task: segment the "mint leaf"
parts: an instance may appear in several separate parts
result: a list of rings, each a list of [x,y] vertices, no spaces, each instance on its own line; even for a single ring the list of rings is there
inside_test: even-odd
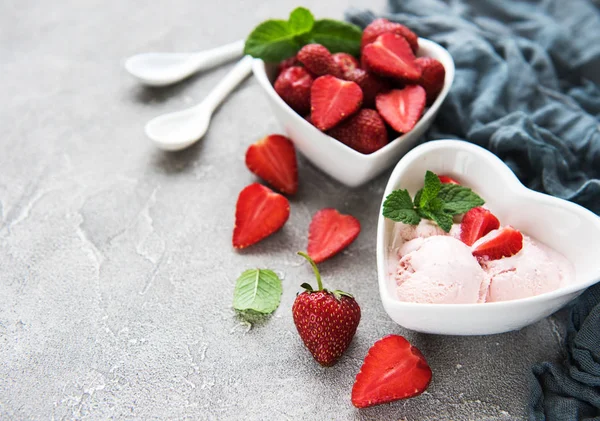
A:
[[[237,280],[234,292],[233,308],[240,311],[253,310],[260,313],[268,314],[273,312],[279,306],[282,289],[281,281],[277,275],[271,270],[265,269],[251,269],[243,272]]]
[[[442,212],[445,204],[439,197],[436,197],[432,199],[427,203],[427,209],[434,213],[438,213]]]
[[[288,22],[290,31],[296,35],[294,36],[300,36],[304,34],[308,33],[312,30],[314,23],[314,17],[311,12],[307,9],[302,7],[298,7],[291,12]]]
[[[426,219],[433,220],[433,214],[429,209],[423,208],[417,208],[416,212],[421,218]]]
[[[432,218],[437,224],[439,226],[446,232],[448,232],[451,230],[453,223],[453,219],[451,215],[446,214],[442,212],[438,212],[440,213],[432,213],[431,216]]]
[[[357,26],[345,22],[329,19],[320,19],[315,22],[310,35],[310,42],[318,43],[326,47],[331,53],[344,52],[355,56],[359,56],[362,33],[361,29]]]
[[[450,184],[443,184],[439,192],[438,196],[444,203],[443,209],[446,213],[454,215],[464,213],[475,207],[481,206],[486,202],[469,188],[460,185]]]
[[[424,187],[419,202],[420,207],[424,208],[430,200],[436,198],[440,190],[442,184],[436,174],[428,170],[425,175]]]
[[[296,34],[292,30],[288,22],[283,20],[267,20],[256,27],[247,38],[245,43],[244,54],[250,55],[257,58],[260,58],[268,62],[277,62],[293,56],[297,53],[301,46],[294,38]]]
[[[413,202],[407,190],[395,190],[386,197],[383,206],[383,216],[394,221],[414,225],[419,224],[420,218],[414,208]]]
[[[419,189],[421,190],[418,190],[414,197],[414,206],[417,207],[419,206],[420,200],[423,190],[424,189]]]

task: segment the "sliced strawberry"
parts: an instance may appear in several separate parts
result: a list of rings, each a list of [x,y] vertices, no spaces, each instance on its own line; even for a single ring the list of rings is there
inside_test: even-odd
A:
[[[481,207],[477,207],[469,210],[463,217],[461,224],[460,237],[461,241],[469,246],[473,245],[478,239],[484,236],[491,231],[500,228],[500,223],[496,216],[491,213],[488,209]]]
[[[327,48],[319,44],[308,44],[301,48],[297,55],[297,59],[311,72],[316,76],[320,76],[330,74],[337,76],[341,75],[332,55]]]
[[[363,106],[366,107],[371,108],[375,106],[375,99],[378,94],[390,89],[389,83],[385,80],[371,73],[359,68],[345,74],[345,79],[357,83],[360,87],[363,93]]]
[[[375,41],[377,37],[385,33],[390,32],[403,36],[407,41],[411,47],[412,51],[416,54],[418,50],[418,36],[407,27],[399,23],[393,22],[383,18],[379,18],[372,22],[364,29],[361,42],[361,51],[366,45]]]
[[[412,130],[421,117],[425,107],[426,95],[425,91],[420,85],[410,85],[400,90],[393,90],[389,92],[377,95],[376,100],[376,108],[386,122],[397,131],[401,133],[406,133]]]
[[[448,184],[454,184],[459,185],[461,184],[449,176],[443,175],[438,175],[438,177],[441,183]]]
[[[258,183],[253,183],[242,190],[239,195],[236,205],[235,224],[233,235],[233,246],[236,248],[244,248],[256,243],[280,229],[285,223],[289,217],[290,209],[288,200],[283,196]]]
[[[519,252],[523,246],[523,235],[517,230],[510,226],[505,226],[507,227],[492,231],[490,233],[473,244],[472,249],[472,253],[475,257],[488,259],[489,260],[496,260],[505,257],[509,257]]]
[[[296,194],[298,185],[298,175],[295,149],[291,140],[286,137],[279,135],[270,135],[249,146],[246,153],[245,162],[250,171],[269,183],[272,186],[283,193],[290,194]]]
[[[444,85],[445,73],[445,69],[439,61],[430,57],[419,57],[414,62],[421,68],[422,72],[421,78],[419,79],[418,84],[424,87],[427,95],[427,105],[431,105],[435,100],[442,89]]]
[[[432,378],[432,373],[422,353],[401,336],[397,335],[388,335],[375,343],[369,350],[352,388],[351,400],[355,407],[362,408],[417,396],[426,390]]]
[[[358,60],[353,56],[349,54],[345,53],[337,53],[332,55],[333,59],[336,64],[341,75],[346,79],[346,74],[351,72],[360,67]]]
[[[310,110],[310,103],[311,87],[313,82],[313,78],[305,68],[297,66],[292,66],[282,71],[276,80],[274,85],[274,89],[283,100],[293,109],[298,113],[302,115],[307,114]]]
[[[314,125],[321,130],[325,131],[333,127],[356,112],[360,107],[362,103],[363,95],[361,88],[354,82],[342,80],[330,75],[318,77],[314,82],[311,89],[311,118]]]
[[[357,113],[327,132],[327,134],[359,152],[366,154],[372,153],[386,145],[388,142],[387,130],[385,124],[379,114],[375,110],[363,108]]]
[[[360,232],[360,223],[354,216],[340,214],[336,209],[326,208],[319,211],[314,215],[309,227],[308,244],[307,251],[309,256],[317,263],[321,262],[333,256],[342,250],[354,241]]]
[[[420,79],[422,71],[415,63],[415,57],[407,41],[402,36],[392,33],[386,33],[381,35],[372,43],[364,47],[362,59],[367,65],[369,70],[382,76],[397,78],[407,82],[416,82]]]

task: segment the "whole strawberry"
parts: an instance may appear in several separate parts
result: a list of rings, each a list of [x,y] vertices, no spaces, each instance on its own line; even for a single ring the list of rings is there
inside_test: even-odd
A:
[[[305,68],[298,66],[293,66],[285,69],[280,73],[275,82],[274,88],[278,95],[293,109],[298,113],[302,115],[307,114],[310,110],[311,87],[313,83],[313,78]]]
[[[415,60],[415,64],[422,69],[422,74],[418,82],[425,90],[427,95],[427,105],[431,105],[435,100],[443,88],[445,76],[445,69],[439,60],[429,57],[420,57]]]
[[[311,72],[316,76],[320,76],[330,74],[337,76],[341,76],[341,69],[340,71],[332,55],[327,48],[319,44],[307,44],[298,51],[297,55],[297,59]]]
[[[333,366],[348,347],[355,333],[359,323],[361,314],[359,306],[352,295],[338,290],[332,291],[323,288],[321,279],[316,263],[305,253],[299,252],[297,253],[307,259],[312,266],[317,280],[318,290],[314,290],[307,282],[300,285],[306,290],[297,296],[292,308],[294,322],[301,338],[317,362],[323,366]]]

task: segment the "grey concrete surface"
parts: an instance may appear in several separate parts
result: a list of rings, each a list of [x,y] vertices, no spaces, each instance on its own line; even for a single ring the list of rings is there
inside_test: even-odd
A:
[[[0,420],[117,419],[289,420],[513,420],[524,418],[530,364],[541,359],[560,359],[562,323],[556,316],[517,332],[487,337],[443,337],[419,334],[402,329],[386,316],[376,290],[375,243],[377,211],[389,172],[360,189],[349,189],[331,180],[300,158],[300,191],[292,201],[291,218],[282,231],[247,251],[235,252],[230,245],[237,192],[256,179],[244,168],[245,147],[264,135],[280,131],[255,80],[247,80],[216,113],[209,133],[198,145],[182,153],[158,152],[142,133],[143,124],[152,117],[200,101],[230,66],[221,67],[169,89],[143,89],[125,74],[121,64],[127,56],[148,50],[185,51],[211,47],[244,37],[255,24],[271,16],[285,16],[297,3],[293,1],[178,0],[146,2],[103,0],[46,2],[26,0],[1,3],[0,14],[1,93],[0,134]],[[363,228],[360,237],[346,252],[321,266],[327,284],[355,293],[364,315],[350,349],[335,368],[320,368],[303,347],[292,322],[291,307],[300,283],[312,279],[311,270],[294,252],[306,247],[307,229],[312,213],[323,207],[334,207],[359,217]],[[435,376],[428,392],[417,398],[359,411],[350,404],[350,391],[356,374],[371,343],[389,333],[403,334],[426,354]],[[284,287],[281,305],[273,316],[248,324],[236,316],[231,307],[234,280],[245,268],[268,267],[282,274]],[[318,16],[340,18],[349,4],[382,10],[385,3],[363,0],[319,2],[305,2]]]

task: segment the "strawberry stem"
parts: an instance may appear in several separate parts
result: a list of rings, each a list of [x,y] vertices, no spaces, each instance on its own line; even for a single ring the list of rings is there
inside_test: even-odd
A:
[[[322,291],[323,289],[322,280],[318,269],[317,266],[310,256],[304,252],[299,251],[297,254],[305,258],[311,265],[313,269],[315,276],[317,280],[318,287],[317,291]]]

